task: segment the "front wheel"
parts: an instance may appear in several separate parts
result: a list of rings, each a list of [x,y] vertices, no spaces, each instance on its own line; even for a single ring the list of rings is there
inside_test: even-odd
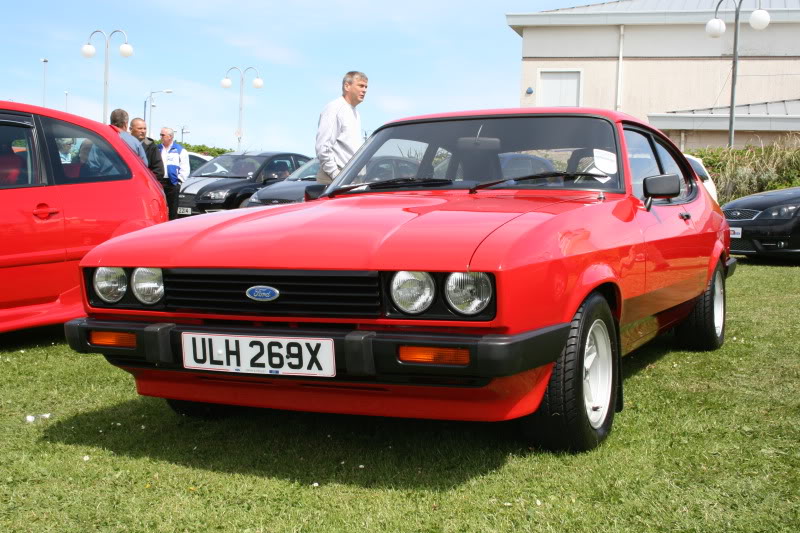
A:
[[[715,350],[722,346],[725,336],[726,310],[725,277],[721,260],[716,266],[704,292],[700,296],[689,316],[676,330],[676,339],[685,347],[692,350]]]
[[[578,452],[591,450],[599,445],[610,433],[616,409],[619,383],[619,358],[616,325],[607,301],[599,294],[593,293],[582,304],[573,318],[566,346],[554,364],[552,374],[540,407],[536,412],[521,419],[523,433],[535,444],[553,450]]]

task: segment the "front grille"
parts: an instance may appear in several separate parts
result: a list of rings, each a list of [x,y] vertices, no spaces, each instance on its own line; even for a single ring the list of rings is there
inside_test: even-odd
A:
[[[731,220],[751,220],[755,218],[762,212],[757,210],[743,209],[727,209],[723,211],[726,219]]]
[[[195,207],[196,203],[195,200],[195,194],[180,193],[178,201],[178,207]]]
[[[757,252],[752,241],[747,239],[736,238],[738,239],[731,239],[731,243],[730,248],[732,252]]]
[[[176,312],[231,314],[264,316],[345,317],[375,318],[380,316],[382,308],[379,272],[353,271],[338,272],[330,271],[235,270],[209,269],[167,269],[163,271],[166,310]],[[247,289],[257,285],[266,285],[279,291],[278,299],[268,302],[253,301],[245,295]]]
[[[260,200],[263,205],[271,205],[282,204],[295,203],[300,200],[294,199],[271,199],[267,198],[267,199]]]

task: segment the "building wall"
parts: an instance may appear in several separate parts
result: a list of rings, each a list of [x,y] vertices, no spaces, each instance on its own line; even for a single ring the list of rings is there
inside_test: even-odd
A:
[[[648,113],[655,113],[725,106],[730,103],[730,75],[732,63],[729,58],[631,58],[623,60],[621,110],[646,121]],[[537,106],[539,71],[551,69],[558,70],[569,69],[582,70],[582,106],[615,109],[618,59],[614,58],[525,58],[523,62],[520,92],[520,106]],[[743,104],[792,99],[800,97],[800,58],[739,58],[736,103]],[[533,95],[526,94],[528,86],[534,90]]]
[[[684,136],[681,140],[681,131],[675,130],[661,130],[679,147],[684,151],[700,148],[726,146],[728,141],[728,131],[714,131],[694,130],[684,131]],[[749,145],[753,146],[770,145],[774,143],[785,144],[787,137],[786,132],[757,132],[737,130],[735,136],[735,148],[742,148]]]

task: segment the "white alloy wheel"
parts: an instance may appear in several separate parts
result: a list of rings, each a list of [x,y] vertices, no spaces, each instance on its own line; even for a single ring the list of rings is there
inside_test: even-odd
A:
[[[717,336],[721,336],[723,330],[725,318],[725,305],[723,275],[721,271],[717,269],[714,274],[713,311],[714,328]]]
[[[595,429],[600,428],[605,421],[607,413],[611,403],[613,354],[609,332],[603,320],[597,319],[590,327],[583,356],[583,393],[586,412],[590,425]]]

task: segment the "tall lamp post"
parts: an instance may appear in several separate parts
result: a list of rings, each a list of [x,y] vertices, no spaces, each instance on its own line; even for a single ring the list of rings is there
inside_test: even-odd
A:
[[[69,93],[68,91],[64,91],[65,99],[65,112],[68,112],[68,99]]]
[[[733,52],[733,58],[731,82],[731,91],[729,117],[729,132],[728,147],[733,148],[734,142],[735,106],[736,88],[738,64],[738,44],[740,12],[744,0],[733,0],[735,7],[735,22]],[[726,31],[726,26],[723,20],[718,17],[719,8],[724,0],[719,0],[716,7],[714,18],[708,21],[705,27],[706,33],[715,39],[719,37]],[[761,9],[761,4],[759,0],[759,8],[753,11],[750,16],[749,21],[750,26],[756,30],[763,30],[770,24],[770,14],[765,10]]]
[[[95,47],[91,44],[91,40],[94,35],[99,33],[103,35],[105,42],[104,82],[103,113],[102,122],[107,125],[109,119],[108,112],[108,96],[109,74],[109,43],[114,34],[119,33],[123,35],[125,42],[119,48],[120,54],[124,57],[130,57],[133,53],[133,48],[128,42],[127,34],[122,30],[114,30],[108,35],[101,30],[96,30],[90,34],[86,44],[81,47],[81,52],[84,57],[89,58],[93,57],[96,52]]]
[[[162,93],[169,94],[173,93],[173,89],[165,89],[163,90],[155,91],[151,91],[148,96],[144,101],[144,107],[143,118],[147,125],[147,137],[150,137],[151,124],[152,120],[152,108],[156,106],[153,102],[152,96],[155,94]],[[150,111],[150,118],[148,121],[148,108]]]
[[[181,141],[179,142],[183,143],[184,141],[184,134],[191,133],[187,128],[186,130],[186,126],[181,126],[180,133],[181,131]]]
[[[42,103],[42,107],[46,107],[46,88],[47,70],[48,58],[41,58],[40,60],[43,65],[43,82]]]
[[[236,133],[237,139],[237,150],[241,150],[242,126],[243,96],[244,80],[246,72],[252,70],[256,73],[256,78],[252,82],[253,87],[257,89],[263,87],[264,82],[260,76],[257,69],[253,67],[248,67],[243,70],[235,66],[228,69],[225,76],[221,81],[221,86],[224,88],[230,88],[232,85],[232,81],[228,76],[232,70],[237,70],[240,74],[240,96],[239,103],[238,126]]]

